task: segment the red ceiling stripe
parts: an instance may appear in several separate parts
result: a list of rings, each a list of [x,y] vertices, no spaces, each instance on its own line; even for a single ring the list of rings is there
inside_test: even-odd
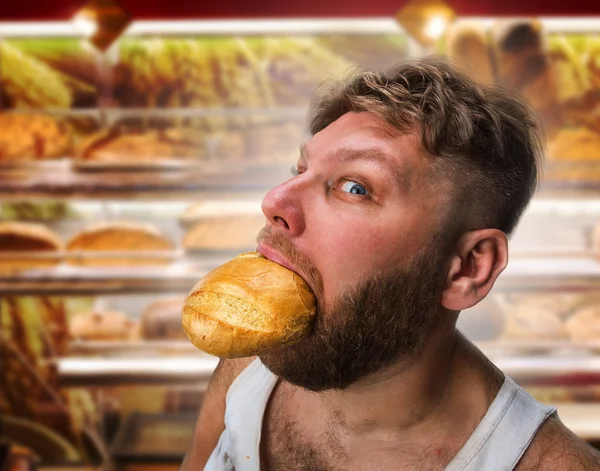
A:
[[[343,2],[339,0],[304,0],[297,2],[285,0],[215,0],[211,1],[167,0],[120,0],[123,5],[135,19],[155,20],[160,19],[246,18],[309,17],[379,17],[392,16],[406,0],[377,0],[349,2]],[[553,16],[578,16],[591,15],[600,16],[600,0],[595,0],[447,0],[458,13],[465,16],[526,16],[530,15]],[[85,1],[77,0],[28,0],[12,1],[1,1],[0,10],[0,21],[13,21],[62,20],[70,18]]]

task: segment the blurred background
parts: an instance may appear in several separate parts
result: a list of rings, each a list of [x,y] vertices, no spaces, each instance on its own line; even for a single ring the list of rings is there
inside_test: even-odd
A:
[[[341,77],[353,66],[384,68],[393,61],[435,53],[447,54],[482,82],[500,83],[518,90],[534,104],[546,124],[549,144],[542,185],[511,242],[512,260],[488,300],[461,315],[459,328],[507,373],[543,403],[555,404],[564,423],[596,447],[600,441],[600,13],[591,3],[463,1],[376,1],[341,5],[325,2],[258,2],[198,3],[96,0],[91,2],[26,0],[0,7],[0,469],[177,469],[189,445],[206,384],[218,360],[192,348],[181,329],[180,308],[186,294],[203,274],[239,253],[255,249],[255,236],[264,223],[259,202],[269,189],[289,176],[300,143],[307,137],[306,115],[311,93],[322,80]]]

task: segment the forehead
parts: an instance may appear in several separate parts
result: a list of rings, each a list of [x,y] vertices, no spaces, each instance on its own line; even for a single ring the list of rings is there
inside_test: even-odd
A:
[[[327,159],[328,156],[336,154],[338,150],[345,149],[357,151],[366,150],[375,150],[386,156],[386,163],[392,167],[392,172],[400,172],[407,183],[414,180],[418,175],[424,176],[431,173],[431,168],[422,149],[419,134],[416,130],[409,132],[401,132],[392,128],[380,118],[372,114],[363,112],[359,113],[352,112],[345,114],[315,135],[305,144],[306,151],[320,159]]]
[[[435,169],[433,158],[422,149],[420,134],[416,129],[410,132],[401,132],[392,128],[380,118],[372,114],[364,113],[347,113],[311,138],[306,144],[306,151],[310,154],[309,165],[312,159],[327,161],[333,159],[340,149],[352,149],[358,152],[375,148],[386,156],[386,165],[390,166],[391,172],[397,174],[405,201],[410,201],[413,208],[422,214],[434,224],[440,224],[446,219],[449,209],[453,204],[453,182],[445,177]]]

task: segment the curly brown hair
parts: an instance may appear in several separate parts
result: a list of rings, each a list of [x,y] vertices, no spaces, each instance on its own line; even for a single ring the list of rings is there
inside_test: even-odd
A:
[[[345,80],[325,82],[313,97],[309,121],[310,133],[314,135],[348,112],[367,112],[376,115],[392,128],[401,132],[419,131],[423,149],[431,158],[437,176],[450,183],[452,203],[448,209],[449,220],[458,232],[481,228],[497,228],[508,234],[512,233],[520,217],[537,188],[541,173],[545,138],[544,130],[534,109],[522,98],[508,89],[493,85],[480,85],[445,58],[432,56],[426,58],[399,63],[386,71],[354,71]]]

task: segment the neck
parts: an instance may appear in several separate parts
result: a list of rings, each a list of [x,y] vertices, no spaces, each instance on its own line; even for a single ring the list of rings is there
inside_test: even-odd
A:
[[[333,390],[322,393],[308,393],[323,416],[331,419],[331,423],[342,425],[345,430],[355,436],[366,436],[373,433],[390,432],[397,436],[408,436],[413,432],[425,430],[428,423],[440,425],[448,410],[453,410],[456,397],[456,370],[462,362],[460,352],[463,339],[456,331],[454,322],[450,319],[447,324],[433,326],[423,348],[417,353],[409,358],[399,361],[390,367],[364,378],[342,391]]]

